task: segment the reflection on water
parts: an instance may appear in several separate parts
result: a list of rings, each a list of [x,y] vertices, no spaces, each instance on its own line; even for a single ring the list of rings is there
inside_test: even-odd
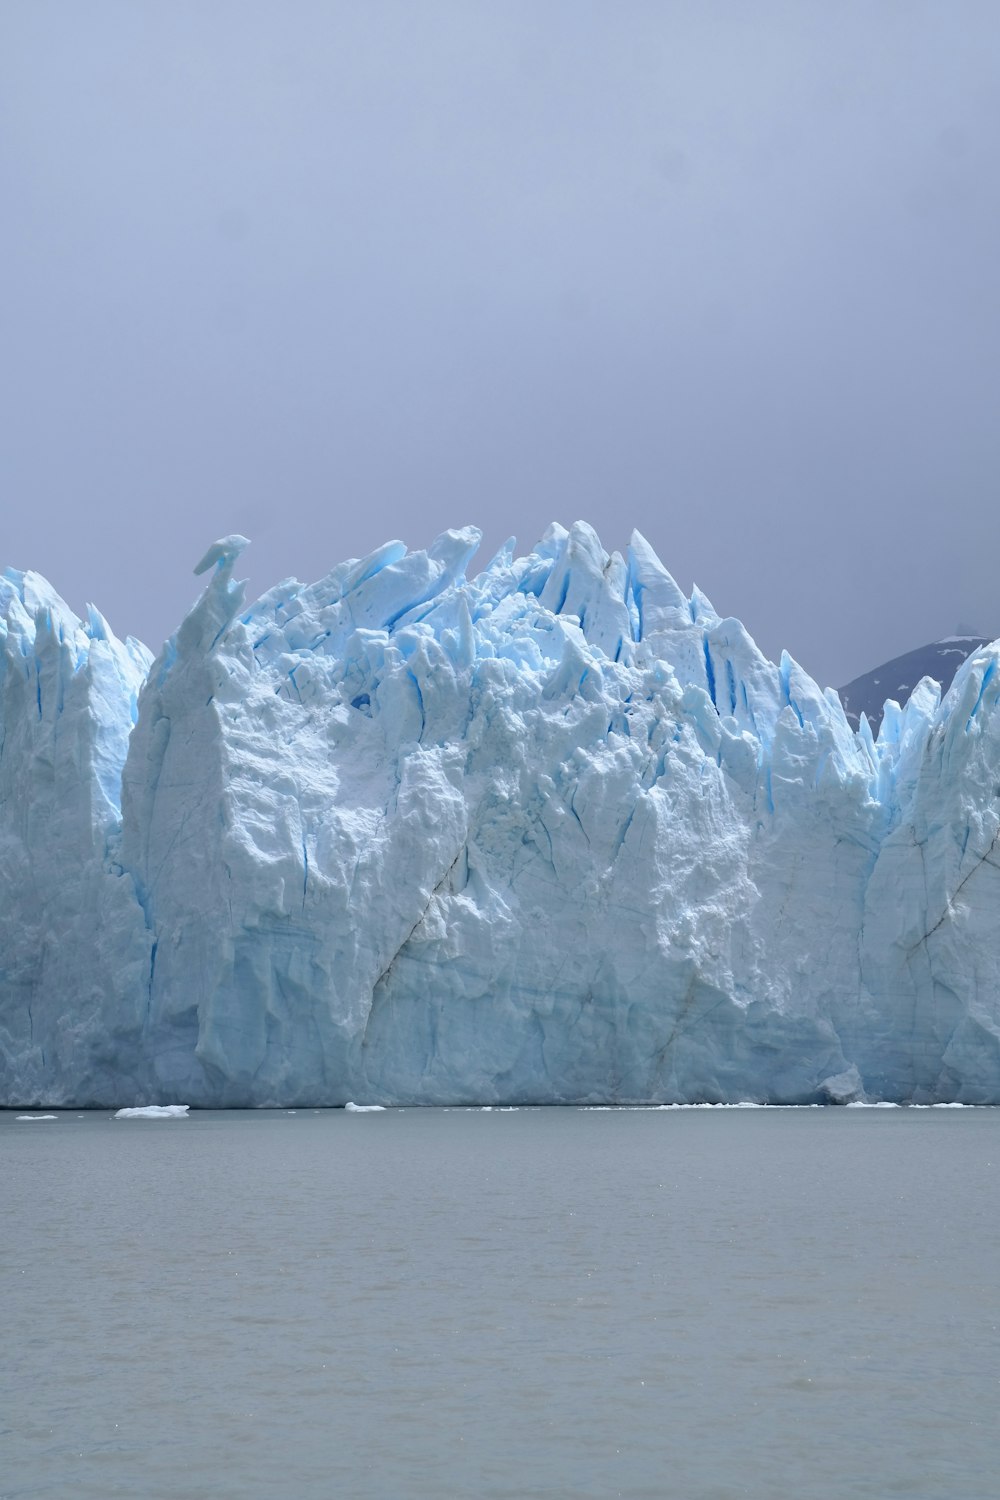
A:
[[[0,1117],[3,1187],[3,1358],[0,1369],[0,1498],[298,1497],[646,1497],[700,1500],[989,1496],[1000,1464],[997,1246],[1000,1242],[998,1110],[302,1111],[202,1114],[159,1122],[60,1112],[54,1122]]]

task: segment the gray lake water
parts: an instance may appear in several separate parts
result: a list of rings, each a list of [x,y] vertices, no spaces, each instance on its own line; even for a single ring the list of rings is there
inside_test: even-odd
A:
[[[339,1497],[674,1497],[679,1500],[983,1497],[1000,1494],[1000,1110],[806,1110],[233,1112],[154,1122],[61,1112],[53,1123],[0,1118],[0,1338],[0,1497],[281,1500]]]

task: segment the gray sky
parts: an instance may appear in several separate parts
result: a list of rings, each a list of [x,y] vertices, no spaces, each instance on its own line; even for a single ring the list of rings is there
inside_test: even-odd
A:
[[[0,0],[0,562],[42,570],[77,610],[92,598],[119,633],[137,633],[156,649],[199,590],[190,570],[216,535],[240,529],[256,541],[246,559],[252,595],[288,574],[309,578],[394,536],[420,547],[446,526],[475,522],[486,532],[481,562],[512,532],[526,550],[550,520],[588,519],[613,549],[638,525],[685,588],[696,580],[723,614],[738,614],[770,655],[785,646],[824,683],[841,683],[884,658],[967,624],[997,632],[1000,502],[1000,7],[994,1],[666,0],[406,0]]]

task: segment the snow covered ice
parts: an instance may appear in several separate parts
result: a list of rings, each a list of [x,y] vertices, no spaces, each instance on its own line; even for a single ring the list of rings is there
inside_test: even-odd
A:
[[[1000,645],[983,647],[962,667],[944,701],[929,679],[885,715],[879,736],[852,731],[835,692],[821,690],[787,654],[776,665],[696,590],[688,599],[637,533],[626,555],[607,554],[589,526],[552,527],[527,557],[508,544],[478,576],[469,576],[479,532],[448,531],[424,552],[393,542],[307,586],[288,579],[248,606],[232,571],[246,538],[224,537],[202,559],[208,588],[154,662],[137,641],[119,642],[96,609],[82,622],[37,574],[6,571],[0,592],[0,1102],[15,1106],[165,1104],[180,1097],[197,1106],[441,1103],[1000,1102]]]

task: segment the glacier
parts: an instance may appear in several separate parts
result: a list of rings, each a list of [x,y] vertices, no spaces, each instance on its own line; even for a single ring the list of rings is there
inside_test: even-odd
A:
[[[720,617],[697,588],[687,597],[637,532],[625,555],[606,552],[590,526],[552,527],[525,557],[510,542],[476,575],[477,529],[450,530],[424,551],[393,542],[308,584],[286,579],[249,606],[234,573],[246,538],[223,537],[200,562],[206,589],[156,659],[136,640],[119,641],[95,608],[81,621],[42,577],[9,568],[0,578],[0,1098],[5,1107],[275,1106],[367,1104],[1000,1102],[1000,643],[975,651],[944,695],[926,678],[902,708],[889,703],[877,739],[788,656],[769,662],[737,619]]]

